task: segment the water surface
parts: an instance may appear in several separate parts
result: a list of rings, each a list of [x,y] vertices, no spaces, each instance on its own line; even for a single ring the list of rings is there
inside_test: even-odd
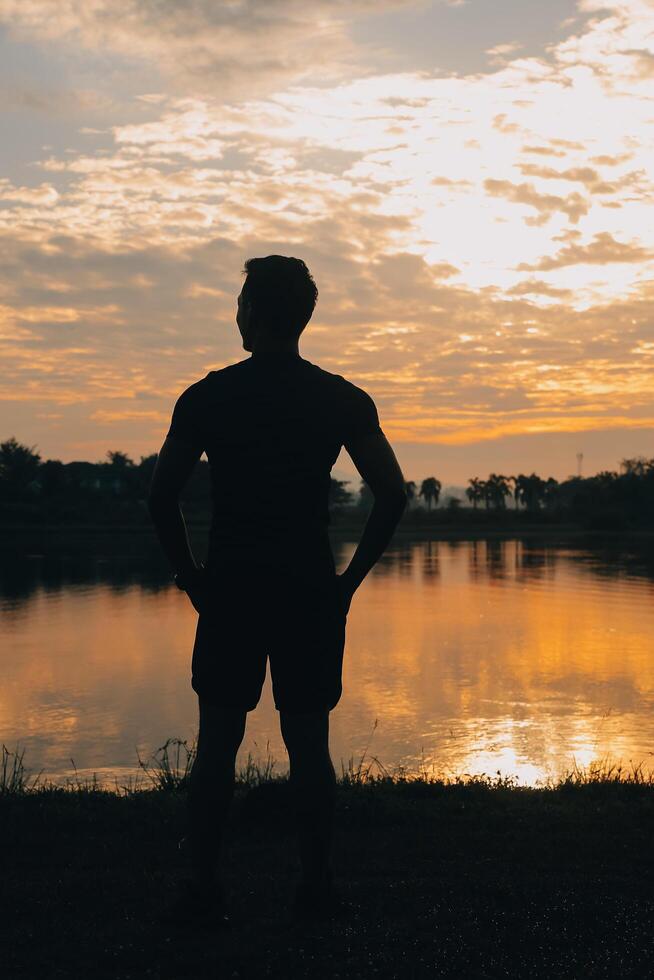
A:
[[[654,563],[647,554],[615,544],[510,539],[467,541],[406,541],[393,545],[356,593],[348,619],[342,699],[331,715],[331,748],[337,770],[366,751],[390,771],[400,765],[448,775],[501,772],[528,784],[604,757],[650,767],[654,750]],[[2,684],[0,691],[0,739],[11,748],[25,747],[25,764],[50,776],[96,772],[100,779],[125,779],[139,771],[137,753],[145,760],[172,735],[192,741],[197,727],[197,700],[190,686],[190,658],[197,616],[186,596],[171,585],[160,557],[142,552],[134,542],[115,537],[73,554],[35,552],[5,560],[0,568],[0,612]],[[237,764],[272,753],[281,772],[288,768],[268,673],[259,706],[251,713]],[[333,544],[338,569],[345,566],[355,544]]]

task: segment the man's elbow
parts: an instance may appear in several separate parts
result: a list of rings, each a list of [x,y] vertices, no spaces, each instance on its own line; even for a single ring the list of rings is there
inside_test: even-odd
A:
[[[375,502],[383,506],[399,519],[402,515],[407,505],[408,499],[406,491],[402,488],[398,488],[393,490],[386,490],[378,492],[375,496]]]

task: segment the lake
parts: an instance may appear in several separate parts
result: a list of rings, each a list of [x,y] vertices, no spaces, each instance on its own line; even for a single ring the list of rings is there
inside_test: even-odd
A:
[[[365,753],[392,772],[399,766],[450,776],[500,772],[528,785],[604,758],[650,768],[654,747],[654,555],[635,544],[584,539],[560,540],[545,538],[470,540],[396,540],[356,594],[348,618],[342,697],[330,720],[332,757],[337,771]],[[96,773],[101,782],[125,782],[139,772],[137,753],[146,760],[171,736],[193,741],[197,724],[197,700],[190,686],[190,659],[197,617],[187,597],[170,583],[167,569],[156,549],[139,547],[138,536],[117,534],[62,552],[61,547],[4,554],[0,569],[1,688],[0,739],[12,750],[25,748],[25,766],[55,778]],[[251,713],[236,765],[243,765],[249,753],[263,762],[269,751],[281,773],[288,767],[268,674],[259,706]],[[332,546],[339,571],[346,565],[356,543],[336,540]]]

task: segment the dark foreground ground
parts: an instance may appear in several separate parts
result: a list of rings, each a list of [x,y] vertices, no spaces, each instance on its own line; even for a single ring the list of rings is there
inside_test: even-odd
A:
[[[185,797],[182,791],[145,791],[124,795],[94,791],[52,790],[0,794],[2,857],[0,937],[3,980],[60,978],[247,978],[512,977],[624,978],[654,976],[654,788],[650,785],[605,782],[564,784],[549,790],[519,789],[500,784],[453,784],[401,781],[340,782],[334,864],[346,896],[357,906],[354,917],[327,925],[289,926],[289,902],[298,871],[289,808],[286,780],[238,787],[232,810],[224,866],[234,912],[231,934],[158,928],[153,919],[184,870],[175,845],[184,831]]]

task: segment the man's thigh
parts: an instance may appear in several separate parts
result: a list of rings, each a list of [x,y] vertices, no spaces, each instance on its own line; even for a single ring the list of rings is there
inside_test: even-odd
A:
[[[192,686],[200,698],[210,705],[253,711],[259,701],[266,674],[266,636],[265,617],[257,613],[256,605],[240,576],[226,576],[215,577],[211,584],[211,594],[203,612],[199,615],[192,657]]]
[[[275,707],[285,714],[299,714],[328,711],[335,707],[342,695],[342,669],[345,644],[346,618],[340,609],[334,576],[324,579],[288,582],[284,600],[280,599],[279,615],[273,618],[269,648],[273,694]]]

